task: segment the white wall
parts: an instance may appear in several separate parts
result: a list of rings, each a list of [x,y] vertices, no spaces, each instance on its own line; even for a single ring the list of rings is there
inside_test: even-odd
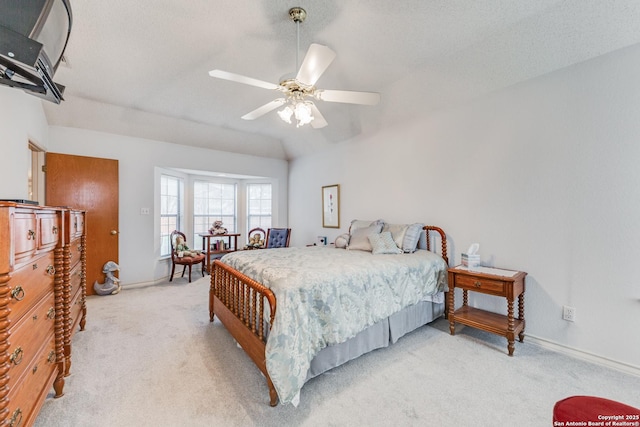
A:
[[[631,47],[521,84],[454,108],[399,123],[360,140],[340,144],[334,150],[293,161],[290,166],[290,223],[294,245],[312,243],[317,235],[328,235],[330,240],[346,230],[352,219],[384,219],[391,222],[422,222],[443,227],[448,235],[453,264],[459,263],[460,255],[472,242],[479,242],[483,264],[528,271],[525,305],[528,335],[636,368],[640,367],[640,348],[637,329],[640,324],[640,280],[635,277],[640,249],[640,46]],[[341,230],[321,228],[320,186],[341,184]],[[504,300],[484,296],[474,297],[469,302],[497,311],[506,312]],[[562,305],[570,305],[578,309],[575,324],[561,320]]]
[[[279,202],[275,213],[278,223],[287,224],[287,183],[288,164],[285,160],[264,158],[179,145],[157,141],[73,128],[51,126],[49,152],[114,159],[119,160],[120,198],[119,226],[120,230],[119,253],[120,278],[124,288],[128,285],[151,282],[169,276],[169,262],[159,259],[160,245],[154,222],[156,188],[154,184],[155,168],[179,168],[269,177],[277,183]],[[140,215],[141,207],[151,207],[151,215]]]
[[[0,199],[30,199],[28,188],[28,171],[30,167],[30,153],[28,146],[29,140],[45,150],[48,144],[48,125],[41,104],[41,100],[35,96],[29,95],[20,90],[0,85],[0,147],[2,151],[2,167],[0,167]]]

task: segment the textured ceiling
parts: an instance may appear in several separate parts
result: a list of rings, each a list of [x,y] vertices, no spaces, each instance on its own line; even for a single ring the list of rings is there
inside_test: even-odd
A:
[[[203,0],[114,0],[106,2],[72,0],[74,19],[70,41],[65,55],[69,63],[60,67],[54,79],[67,87],[63,104],[44,103],[50,125],[70,126],[275,158],[294,158],[358,137],[407,117],[426,115],[438,109],[640,42],[640,2],[634,0],[604,2],[600,0],[456,0],[391,2],[387,0],[312,1],[256,0],[217,1]],[[382,100],[377,107],[316,102],[330,125],[323,129],[299,128],[283,123],[274,112],[253,121],[239,119],[242,115],[278,97],[278,92],[212,78],[207,71],[216,68],[275,83],[284,75],[296,72],[296,25],[289,20],[288,9],[299,5],[307,11],[307,19],[300,27],[300,62],[310,42],[325,44],[338,54],[335,60],[316,84],[319,88],[381,92]]]

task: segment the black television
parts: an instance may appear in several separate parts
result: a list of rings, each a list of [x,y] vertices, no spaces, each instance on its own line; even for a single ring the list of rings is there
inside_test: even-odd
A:
[[[59,104],[63,99],[64,86],[54,82],[53,77],[59,65],[68,42],[72,24],[72,13],[70,0],[0,0],[0,84],[21,89],[29,93]]]

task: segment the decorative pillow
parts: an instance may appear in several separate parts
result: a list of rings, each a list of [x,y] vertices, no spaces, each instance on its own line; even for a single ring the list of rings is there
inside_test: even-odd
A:
[[[349,238],[350,238],[349,234],[340,234],[335,240],[334,244],[335,248],[339,248],[343,249],[347,247],[349,242]]]
[[[405,253],[413,253],[417,248],[420,237],[421,232],[424,225],[420,223],[415,223],[408,226],[405,233],[403,241],[402,248]]]
[[[374,221],[368,220],[352,220],[349,230],[349,234],[351,234],[355,231],[360,228],[366,228],[375,225],[379,225],[377,224],[383,225],[385,220],[379,219]]]
[[[398,248],[403,248],[404,237],[409,226],[408,224],[391,224],[385,223],[383,227],[383,232],[390,232],[395,243]]]
[[[349,250],[355,250],[372,251],[372,247],[370,242],[368,236],[372,234],[380,234],[383,225],[377,224],[369,227],[363,228],[359,228],[352,233],[347,248]]]
[[[390,232],[382,232],[378,234],[370,234],[368,237],[372,247],[372,254],[399,254],[403,253],[401,249],[396,245]]]

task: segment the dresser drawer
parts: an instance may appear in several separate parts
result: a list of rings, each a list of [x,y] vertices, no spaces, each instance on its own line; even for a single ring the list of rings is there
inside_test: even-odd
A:
[[[57,372],[55,360],[55,341],[52,334],[50,339],[28,366],[26,366],[22,377],[15,379],[15,386],[10,389],[8,396],[8,408],[7,425],[20,426],[28,426],[33,424],[46,395],[54,380]]]
[[[38,233],[39,238],[38,241],[38,249],[41,250],[53,249],[57,244],[60,238],[60,224],[58,215],[55,213],[36,213],[39,228]]]
[[[11,311],[10,317],[15,322],[17,321],[41,299],[43,295],[53,290],[54,278],[54,252],[49,252],[33,260],[29,264],[25,264],[13,273],[9,282],[9,302],[8,306]]]
[[[15,212],[13,218],[14,257],[16,263],[34,254],[37,246],[36,235],[36,215],[32,212]]]
[[[72,212],[71,215],[71,228],[70,232],[72,236],[77,237],[81,237],[84,232],[84,226],[85,228],[84,219],[84,214],[81,212]]]
[[[455,286],[461,288],[490,294],[501,295],[501,296],[505,294],[505,283],[502,281],[462,275],[457,275],[455,281]]]
[[[82,266],[79,264],[74,267],[70,273],[69,280],[69,286],[70,299],[73,299],[77,293],[81,290],[82,282]]]
[[[44,298],[16,324],[10,328],[8,343],[9,347],[7,351],[9,355],[9,369],[8,373],[10,381],[21,376],[24,369],[31,364],[41,348],[43,342],[47,342],[54,336],[55,316],[54,306],[55,302],[53,293],[51,293]]]
[[[77,264],[78,264],[81,258],[82,252],[82,247],[80,239],[75,239],[69,244],[70,258],[70,267],[72,268]]]

